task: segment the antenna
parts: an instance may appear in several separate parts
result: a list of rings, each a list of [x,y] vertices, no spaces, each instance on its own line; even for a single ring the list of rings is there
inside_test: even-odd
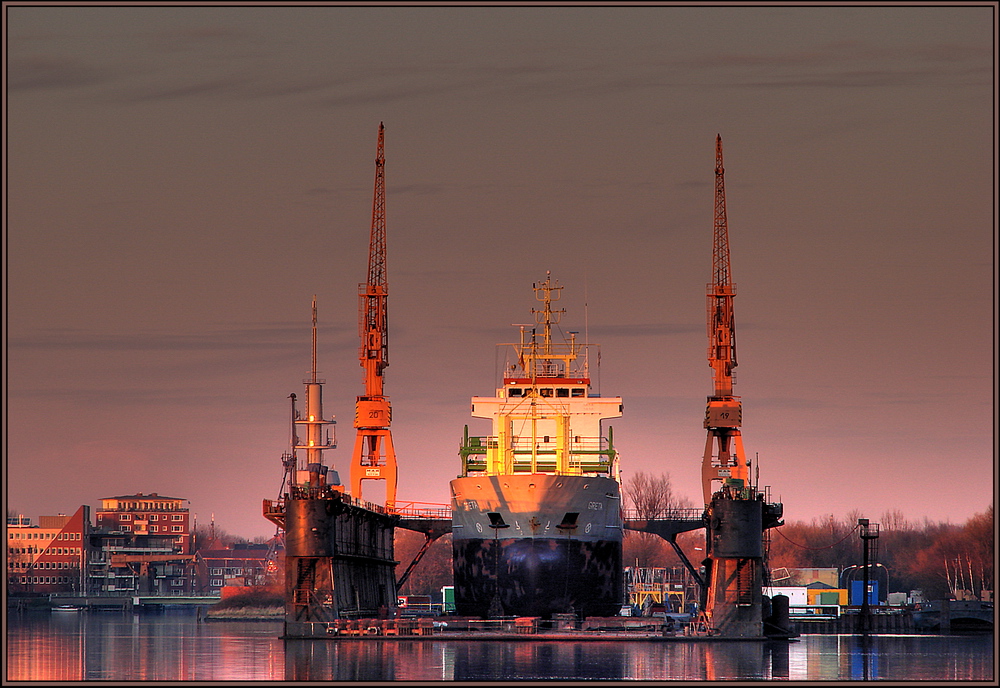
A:
[[[588,378],[590,376],[589,359],[589,295],[588,291],[589,285],[589,279],[587,271],[585,269],[585,282],[584,286],[585,298],[584,310],[585,312],[584,350],[585,354],[584,359],[584,371]]]
[[[312,359],[311,382],[316,384],[317,380],[317,299],[314,293],[312,300]]]

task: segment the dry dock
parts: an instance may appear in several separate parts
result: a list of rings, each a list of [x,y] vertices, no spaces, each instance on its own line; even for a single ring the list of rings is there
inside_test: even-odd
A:
[[[470,640],[475,641],[493,640],[514,641],[703,641],[736,640],[757,641],[774,640],[763,636],[755,637],[725,638],[698,632],[694,626],[672,624],[660,618],[636,617],[587,617],[581,622],[565,619],[542,620],[536,617],[514,617],[488,620],[460,617],[422,617],[391,619],[341,619],[315,624],[310,633],[298,637],[340,639],[401,640],[430,639],[444,641]]]

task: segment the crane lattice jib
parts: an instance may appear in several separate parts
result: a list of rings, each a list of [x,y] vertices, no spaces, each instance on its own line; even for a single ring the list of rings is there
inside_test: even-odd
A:
[[[727,287],[731,285],[730,272],[730,255],[729,251],[725,193],[723,156],[721,136],[717,136],[715,176],[716,174],[715,195],[715,213],[713,259],[713,286],[717,291],[721,287]]]
[[[367,394],[372,395],[381,395],[381,389],[371,389],[376,377],[380,377],[388,363],[386,239],[384,160],[384,125],[380,123],[378,135],[369,258],[367,283],[360,286],[360,331],[361,341],[360,354],[361,364],[366,371]]]
[[[709,364],[716,372],[716,396],[732,395],[732,370],[737,366],[735,328],[733,301],[736,291],[731,279],[722,146],[721,136],[717,136],[714,234],[713,249],[713,281],[708,288],[708,304],[709,312],[708,325],[709,349],[708,354]]]

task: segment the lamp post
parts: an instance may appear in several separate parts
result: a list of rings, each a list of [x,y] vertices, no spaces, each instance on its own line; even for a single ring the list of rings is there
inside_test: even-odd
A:
[[[872,542],[879,537],[879,524],[870,524],[869,519],[859,519],[858,524],[861,529],[859,535],[862,541],[863,557],[863,586],[861,612],[858,621],[858,630],[862,635],[866,635],[870,632],[869,583],[869,554]]]

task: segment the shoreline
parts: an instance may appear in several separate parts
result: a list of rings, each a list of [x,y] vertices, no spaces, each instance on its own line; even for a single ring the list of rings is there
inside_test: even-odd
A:
[[[203,621],[284,621],[285,611],[283,607],[240,607],[214,610],[210,608],[202,618]]]

